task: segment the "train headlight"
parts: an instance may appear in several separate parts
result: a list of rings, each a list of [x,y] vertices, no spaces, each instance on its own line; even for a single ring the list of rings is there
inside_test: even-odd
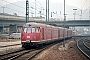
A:
[[[30,38],[30,36],[27,36],[27,38]]]
[[[26,40],[26,43],[30,43],[30,40]]]

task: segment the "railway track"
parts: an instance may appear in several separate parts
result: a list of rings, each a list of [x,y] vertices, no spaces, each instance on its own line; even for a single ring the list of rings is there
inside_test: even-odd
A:
[[[38,54],[44,50],[48,48],[54,44],[50,44],[52,45],[47,45],[43,47],[35,49],[31,49],[29,50],[23,49],[19,51],[13,52],[6,54],[0,55],[0,60],[21,60],[19,59],[26,60],[30,60],[36,56]]]
[[[28,54],[21,57],[20,59],[23,58],[22,60],[31,60],[32,59],[37,55],[46,49],[47,49],[53,45],[47,45],[49,46],[45,46],[39,49],[34,50],[36,51],[31,52]],[[17,60],[19,60],[18,58]]]
[[[86,45],[84,41],[88,39],[82,39],[78,41],[77,44],[78,49],[89,59],[90,59],[90,48]]]
[[[42,47],[31,52],[22,56],[23,57],[19,57],[18,59],[15,60],[31,60],[37,56],[38,54],[47,49],[54,45],[59,43],[63,41],[59,41],[57,42],[52,43],[54,44],[45,45],[47,46],[42,46]]]
[[[18,57],[31,51],[33,50],[27,50],[23,49],[18,51],[17,51],[6,54],[0,55],[0,60],[12,60],[18,58]]]
[[[53,45],[55,45],[57,43],[59,42],[57,42],[55,43],[43,46],[41,48],[33,49],[25,50],[27,49],[22,49],[18,51],[12,52],[5,54],[0,55],[0,60],[30,60],[40,53],[41,52],[50,47]],[[61,42],[61,41],[60,40],[60,42]]]
[[[13,46],[22,45],[20,44],[13,44],[13,45],[1,46],[0,47],[1,48],[3,48]]]
[[[18,49],[18,50],[10,52],[0,54],[0,57],[7,55],[14,53],[25,50],[23,49]]]
[[[28,53],[29,54],[26,54],[16,59],[17,60],[21,60],[19,59],[26,60],[30,60],[36,56],[37,55],[44,50],[44,48],[42,49],[37,49],[33,51]]]
[[[21,60],[19,59],[24,60],[31,60],[36,56],[43,51],[56,44],[57,43],[59,42],[57,42],[55,43],[43,46],[39,48],[38,48],[35,50],[27,54],[22,56],[15,60]]]

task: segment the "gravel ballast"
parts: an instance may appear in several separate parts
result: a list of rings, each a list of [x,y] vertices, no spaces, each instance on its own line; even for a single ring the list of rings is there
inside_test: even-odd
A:
[[[87,60],[85,56],[84,58],[84,55],[77,49],[76,45],[76,41],[72,40],[73,41],[67,41],[67,43],[66,43],[64,48],[62,44],[62,43],[57,44],[53,46],[48,49],[47,49],[38,55],[33,59],[31,60]]]

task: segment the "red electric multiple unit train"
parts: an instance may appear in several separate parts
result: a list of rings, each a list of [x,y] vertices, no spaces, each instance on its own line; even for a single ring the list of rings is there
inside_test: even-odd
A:
[[[72,30],[61,27],[57,27],[49,25],[39,23],[29,22],[31,23],[27,23],[22,27],[21,38],[22,47],[26,48],[27,47],[40,45],[50,43],[55,41],[60,40],[64,38],[68,38],[72,37]]]

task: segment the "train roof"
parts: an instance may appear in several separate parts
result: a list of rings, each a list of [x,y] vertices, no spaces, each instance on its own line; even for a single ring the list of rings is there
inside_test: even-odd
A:
[[[22,26],[31,26],[42,27],[53,27],[50,25],[40,23],[30,22],[28,23],[27,23],[24,25]]]
[[[72,30],[70,29],[69,29],[61,27],[53,26],[41,23],[32,22],[28,22],[30,23],[25,23],[27,24],[23,25],[25,27],[30,26],[35,27],[33,26],[40,27],[47,27],[56,28],[63,29]]]

